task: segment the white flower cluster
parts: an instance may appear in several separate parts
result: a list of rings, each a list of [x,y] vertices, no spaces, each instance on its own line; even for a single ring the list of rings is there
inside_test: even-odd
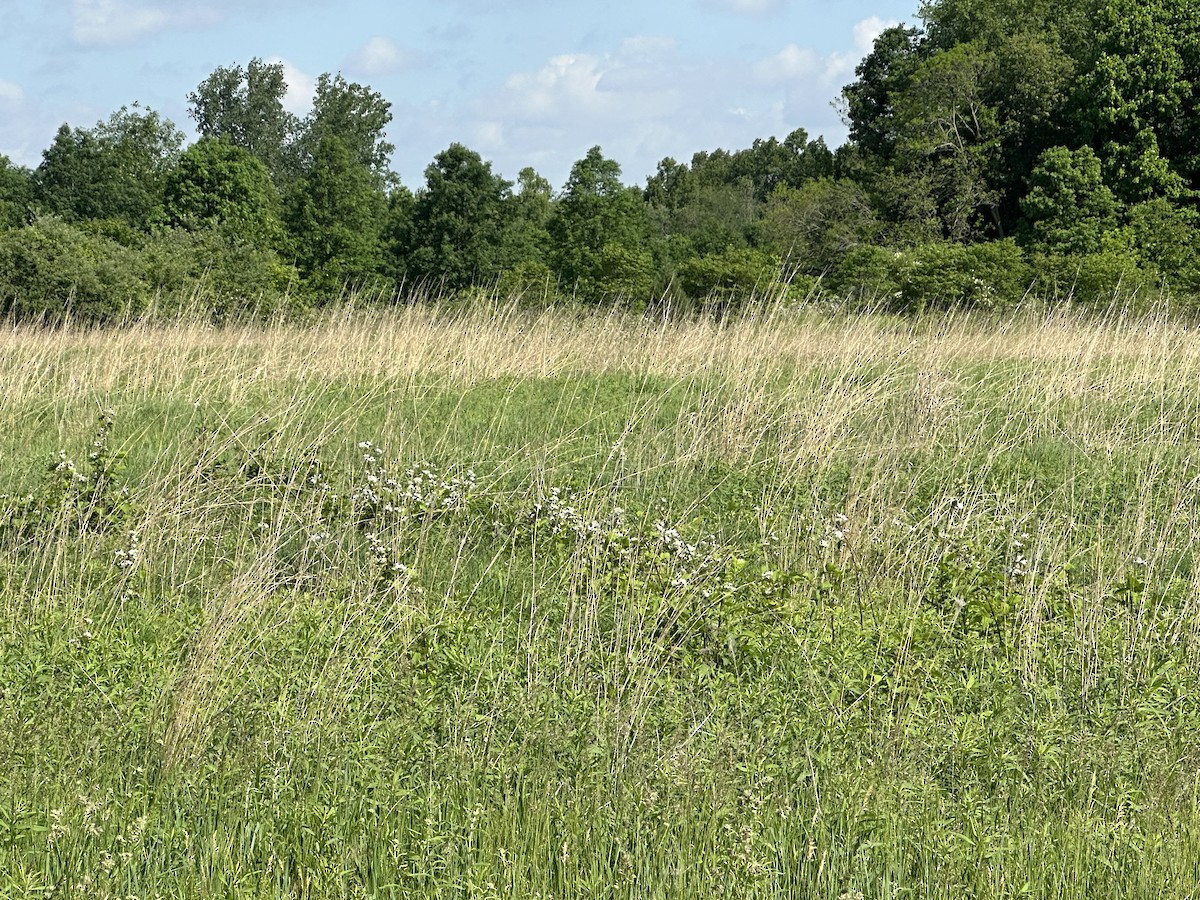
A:
[[[136,568],[141,558],[140,540],[137,531],[132,531],[129,535],[128,548],[116,550],[114,554],[116,567],[126,571],[131,571]]]
[[[79,471],[74,461],[67,456],[66,451],[60,449],[57,456],[57,460],[51,467],[53,472],[63,475],[65,479],[75,483],[84,484],[88,481],[88,477]]]
[[[827,524],[823,535],[818,542],[818,546],[822,549],[841,546],[846,538],[845,528],[849,521],[848,517],[841,513],[835,513]]]
[[[625,511],[619,507],[615,507],[604,522],[584,516],[571,501],[569,488],[553,487],[547,500],[535,502],[528,516],[530,523],[546,529],[553,535],[573,535],[580,540],[595,540],[606,539],[614,543],[628,542],[629,537],[625,532]]]
[[[407,565],[395,559],[391,548],[386,545],[378,533],[370,532],[365,535],[372,561],[378,571],[383,575],[405,584],[409,583],[413,577],[413,572]]]
[[[653,525],[653,533],[661,549],[680,562],[693,562],[701,556],[701,550],[696,544],[687,542],[676,528],[667,526],[664,521],[658,520]]]
[[[445,476],[435,467],[427,464],[410,466],[400,478],[394,477],[385,465],[383,451],[369,440],[358,443],[358,448],[363,454],[363,482],[349,499],[369,517],[382,515],[390,517],[402,518],[464,511],[476,486],[476,476],[473,470],[468,470],[461,475]]]
[[[565,536],[580,546],[588,546],[619,557],[624,560],[638,559],[652,566],[655,580],[675,590],[698,589],[705,598],[714,594],[713,579],[724,575],[730,560],[711,539],[694,542],[686,539],[678,528],[669,525],[662,519],[655,520],[647,530],[634,530],[627,525],[625,509],[616,506],[602,519],[583,515],[572,502],[569,489],[554,487],[546,499],[535,502],[528,515],[529,524],[554,536]]]
[[[1027,576],[1030,572],[1030,562],[1025,553],[1026,542],[1031,538],[1029,532],[1022,532],[1019,537],[1013,540],[1011,550],[1012,560],[1005,573],[1014,578],[1021,578]]]

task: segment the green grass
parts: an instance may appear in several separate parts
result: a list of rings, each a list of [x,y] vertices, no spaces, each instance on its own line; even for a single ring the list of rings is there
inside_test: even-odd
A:
[[[821,318],[779,311],[735,323],[416,309],[372,316],[337,313],[307,327],[145,326],[119,332],[10,330],[0,340],[0,613],[0,897],[1123,897],[1196,897],[1200,880],[1200,686],[1197,584],[1200,339],[1173,321],[1052,318],[1007,323]]]

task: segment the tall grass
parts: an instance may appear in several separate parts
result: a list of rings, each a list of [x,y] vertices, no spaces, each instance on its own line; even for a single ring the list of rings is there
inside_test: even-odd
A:
[[[383,311],[337,309],[304,326],[142,322],[122,331],[8,328],[0,339],[0,813],[0,896],[859,897],[1194,897],[1200,878],[1197,516],[1200,338],[1170,318],[1094,318],[1065,313],[995,322],[964,315],[918,320],[802,314],[773,307],[728,320],[416,306]]]

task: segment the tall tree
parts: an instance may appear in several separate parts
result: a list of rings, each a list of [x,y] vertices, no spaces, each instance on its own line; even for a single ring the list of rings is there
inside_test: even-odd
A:
[[[955,240],[964,240],[983,233],[983,213],[1003,237],[1003,229],[999,214],[1000,195],[996,187],[996,170],[999,154],[999,122],[995,111],[983,96],[990,65],[990,53],[974,42],[935,53],[920,62],[911,74],[906,91],[895,101],[895,117],[897,121],[896,164],[927,173],[947,236]]]
[[[0,229],[18,227],[26,223],[32,198],[31,172],[23,167],[14,165],[8,157],[0,154]]]
[[[505,266],[505,236],[514,215],[510,183],[492,172],[490,165],[475,152],[457,142],[438,154],[425,171],[426,186],[417,196],[413,211],[413,229],[415,244],[408,257],[409,267],[414,277],[454,289],[493,281]]]
[[[160,214],[166,177],[175,166],[184,140],[183,135],[172,123],[152,110],[135,105],[131,108],[124,107],[91,129],[73,129],[64,123],[51,146],[44,151],[42,162],[35,171],[33,180],[35,199],[45,209],[71,221],[91,219],[120,219],[135,228],[146,229]]]
[[[850,139],[868,155],[883,162],[891,160],[899,136],[896,104],[908,89],[910,81],[925,51],[923,34],[917,29],[906,26],[894,26],[883,31],[875,40],[871,52],[855,67],[856,80],[842,90]]]
[[[283,100],[288,88],[282,63],[269,63],[254,57],[244,69],[239,65],[218,68],[188,95],[189,112],[201,137],[219,138],[234,146],[246,149],[263,163],[277,185],[286,184],[294,174],[289,163],[289,149],[297,131],[298,119],[284,108]]]
[[[357,287],[374,280],[384,269],[382,230],[387,219],[387,198],[374,175],[336,135],[325,135],[316,147],[310,164],[289,193],[285,208],[285,220],[293,242],[296,264],[314,288],[332,300],[346,287]]]
[[[513,213],[506,235],[505,265],[509,266],[525,263],[547,264],[550,241],[548,226],[553,210],[553,192],[550,182],[531,167],[525,167],[518,174],[516,192],[512,199]]]
[[[619,163],[606,157],[597,145],[574,164],[548,226],[552,241],[552,265],[564,284],[575,286],[586,299],[597,300],[607,294],[631,291],[642,284],[645,271],[651,265],[649,253],[645,249],[650,231],[640,191],[621,184]]]
[[[1195,113],[1200,100],[1200,12],[1190,0],[1104,0],[1096,13],[1096,52],[1082,79],[1082,122],[1092,130],[1091,141],[1105,160],[1108,180],[1120,198],[1132,203],[1158,196],[1175,197],[1185,188],[1200,190],[1200,124]]]
[[[331,136],[339,140],[356,164],[365,167],[383,186],[391,181],[390,158],[395,148],[386,138],[386,128],[392,119],[391,104],[368,86],[346,81],[341,74],[335,76],[325,73],[319,77],[311,111],[302,124],[298,141],[299,162],[302,169],[311,163],[322,141]]]

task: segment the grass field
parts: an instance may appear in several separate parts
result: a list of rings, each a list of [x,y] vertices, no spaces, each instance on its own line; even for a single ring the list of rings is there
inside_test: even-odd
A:
[[[958,316],[918,321],[766,311],[734,321],[659,322],[632,316],[416,308],[339,312],[307,326],[140,325],[114,332],[6,328],[0,345],[0,897],[939,898],[1179,898],[1200,896],[1200,335],[1172,319],[1022,318],[999,324]]]

